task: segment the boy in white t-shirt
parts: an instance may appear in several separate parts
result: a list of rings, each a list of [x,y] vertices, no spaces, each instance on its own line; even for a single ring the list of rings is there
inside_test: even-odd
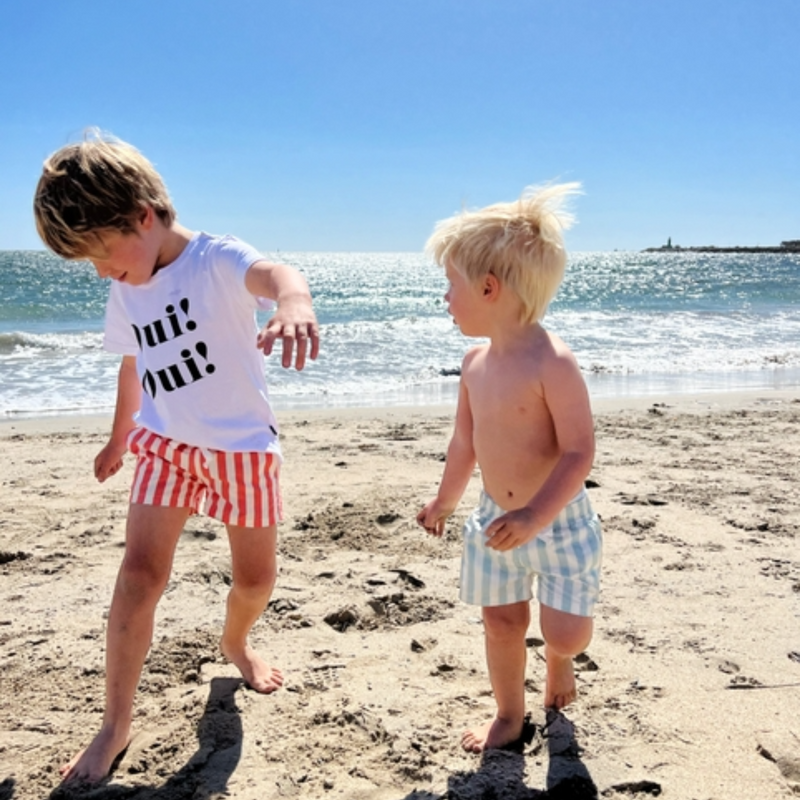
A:
[[[254,690],[267,694],[282,686],[283,676],[250,647],[247,636],[269,600],[276,576],[276,537],[282,509],[278,481],[281,458],[276,420],[269,405],[262,354],[269,355],[277,339],[283,340],[282,366],[301,368],[318,354],[319,332],[306,280],[293,268],[267,262],[257,251],[237,239],[192,232],[179,224],[161,176],[135,148],[118,140],[93,134],[80,143],[65,147],[46,159],[34,201],[37,228],[45,244],[62,258],[91,260],[100,277],[113,279],[106,314],[105,348],[122,356],[111,438],[95,459],[94,472],[101,483],[119,470],[127,448],[137,457],[126,531],[125,554],[118,575],[108,620],[106,658],[106,704],[102,727],[89,746],[60,769],[65,780],[101,781],[130,740],[134,695],[152,637],[155,608],[169,578],[175,548],[186,520],[205,504],[207,514],[227,524],[232,560],[232,581],[220,646]],[[275,313],[261,331],[256,330],[255,310],[276,307]]]

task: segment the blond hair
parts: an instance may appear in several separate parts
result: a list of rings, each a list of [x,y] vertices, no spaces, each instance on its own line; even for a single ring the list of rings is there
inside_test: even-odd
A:
[[[448,264],[471,281],[478,281],[490,273],[516,293],[522,302],[522,321],[528,323],[541,320],[563,277],[566,261],[562,232],[573,224],[574,218],[564,207],[570,196],[580,193],[580,184],[575,182],[528,187],[517,201],[496,204],[474,211],[465,211],[438,223],[425,248],[441,266]]]
[[[46,245],[58,255],[70,259],[85,257],[98,240],[98,233],[110,230],[128,234],[136,231],[136,223],[141,220],[143,212],[150,206],[167,228],[174,222],[176,215],[164,182],[151,163],[134,146],[91,128],[80,142],[63,147],[45,160],[34,198],[34,212],[38,233]]]

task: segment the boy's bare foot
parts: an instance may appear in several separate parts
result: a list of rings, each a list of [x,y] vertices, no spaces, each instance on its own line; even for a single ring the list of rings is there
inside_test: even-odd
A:
[[[500,749],[520,740],[523,732],[523,722],[515,723],[499,718],[495,718],[483,724],[467,730],[462,736],[461,744],[464,750],[474,753],[479,753],[489,749]]]
[[[257,692],[266,694],[274,692],[283,685],[283,677],[281,671],[269,665],[247,644],[241,649],[229,647],[222,641],[221,649],[224,656],[231,662],[237,666],[247,684]]]
[[[118,733],[111,729],[103,728],[93,740],[88,747],[78,753],[58,770],[64,782],[84,781],[90,783],[96,783],[104,779],[109,773],[115,761],[125,750],[130,742],[130,734],[128,729]]]
[[[558,656],[545,647],[546,667],[547,675],[544,702],[544,707],[560,710],[575,700],[577,693],[575,677],[571,656]]]

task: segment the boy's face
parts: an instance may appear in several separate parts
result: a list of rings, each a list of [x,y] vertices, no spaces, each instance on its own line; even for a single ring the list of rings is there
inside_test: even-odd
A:
[[[445,273],[449,283],[448,290],[445,295],[445,299],[448,304],[448,311],[462,332],[468,336],[483,336],[487,334],[484,329],[485,309],[484,296],[481,285],[468,279],[451,265],[447,264],[445,268]]]
[[[135,233],[125,233],[115,230],[106,230],[97,234],[97,244],[85,256],[93,265],[101,278],[108,278],[131,285],[141,285],[149,281],[155,272],[158,258],[158,245],[151,233],[153,229],[151,225],[144,223],[137,223]]]

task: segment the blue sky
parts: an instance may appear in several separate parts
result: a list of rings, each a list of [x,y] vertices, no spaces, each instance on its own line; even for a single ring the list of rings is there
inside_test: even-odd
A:
[[[515,198],[526,185],[554,179],[582,181],[585,193],[575,205],[579,223],[567,236],[572,250],[638,249],[671,240],[683,245],[770,244],[800,236],[800,46],[800,3],[793,0],[460,0],[139,0],[135,4],[106,0],[10,0],[0,6],[0,249],[41,248],[31,217],[31,198],[43,158],[95,125],[137,145],[164,175],[183,223],[192,228],[237,234],[263,250],[420,250],[436,221],[460,209]]]

